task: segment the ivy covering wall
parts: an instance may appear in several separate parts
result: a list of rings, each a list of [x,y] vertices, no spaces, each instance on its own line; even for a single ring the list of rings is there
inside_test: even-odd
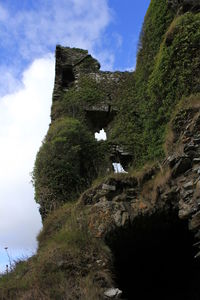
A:
[[[100,173],[104,175],[109,164],[109,152],[113,144],[121,146],[132,154],[132,160],[129,166],[136,167],[143,165],[148,161],[160,160],[164,155],[163,145],[165,140],[167,124],[175,107],[183,97],[194,95],[200,92],[200,13],[189,11],[181,15],[169,7],[167,0],[152,0],[146,15],[139,40],[136,70],[132,73],[124,72],[100,72],[98,62],[87,56],[77,68],[79,74],[75,82],[66,90],[60,90],[59,99],[53,102],[52,109],[52,122],[46,137],[37,155],[33,176],[36,200],[41,206],[41,211],[44,210],[43,214],[64,202],[75,199]],[[107,142],[97,142],[87,123],[85,110],[89,108],[103,110],[104,104],[115,110],[116,114],[107,128],[109,133]],[[70,49],[71,53],[76,50]],[[78,48],[77,53],[81,53]]]

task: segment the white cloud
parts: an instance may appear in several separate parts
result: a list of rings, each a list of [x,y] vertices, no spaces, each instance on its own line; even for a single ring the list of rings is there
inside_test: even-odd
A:
[[[1,81],[0,88],[0,96],[3,95],[10,93],[11,93],[17,90],[21,87],[21,83],[19,79],[15,76],[16,70],[12,69],[10,69],[4,65],[5,66],[0,65],[0,83]]]
[[[0,164],[1,168],[0,179],[0,249],[7,245],[12,252],[18,249],[26,249],[32,252],[36,247],[36,242],[35,238],[41,226],[40,216],[35,202],[33,198],[33,189],[30,183],[31,178],[29,174],[32,170],[36,154],[46,133],[50,119],[50,111],[54,73],[54,59],[51,54],[43,58],[35,60],[27,70],[23,73],[22,88],[18,91],[12,94],[7,95],[0,99]]]
[[[93,51],[91,52],[94,58],[95,56],[99,61],[101,65],[101,70],[105,70],[105,71],[109,70],[111,71],[113,70],[113,66],[115,58],[114,54],[111,51],[107,50],[102,50],[104,51],[97,52]]]
[[[101,38],[106,27],[110,22],[112,17],[108,5],[108,0],[39,0],[34,3],[34,8],[28,10],[14,11],[7,1],[0,4],[0,50],[1,56],[0,73],[0,170],[0,267],[2,257],[3,265],[6,259],[2,252],[3,247],[8,246],[10,252],[16,255],[20,253],[25,254],[36,249],[36,236],[41,226],[41,221],[37,206],[35,202],[29,174],[32,170],[36,154],[46,133],[48,128],[53,85],[54,69],[54,60],[53,55],[43,56],[49,52],[54,51],[56,44],[88,49],[90,53],[97,53],[96,57],[100,60],[103,68],[113,69],[114,56],[112,52],[101,47]],[[22,73],[24,62],[33,62],[30,66]]]
[[[48,47],[55,47],[56,44],[61,44],[64,46],[69,46],[85,48],[91,50],[96,40],[100,38],[102,32],[109,23],[111,19],[107,2],[107,0],[98,0],[94,1],[88,0],[50,0],[46,1],[38,1],[37,11],[34,9],[17,12],[13,16],[9,15],[9,22],[0,19],[1,23],[0,33],[5,39],[1,42],[3,47],[7,46],[18,45],[18,50],[23,58],[28,58],[43,54],[47,51]]]

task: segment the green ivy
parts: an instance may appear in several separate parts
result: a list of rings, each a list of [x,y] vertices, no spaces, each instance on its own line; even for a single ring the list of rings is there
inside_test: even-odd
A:
[[[43,216],[49,211],[62,203],[73,199],[78,196],[83,189],[90,185],[92,180],[96,177],[104,155],[100,150],[97,142],[87,128],[76,119],[68,118],[62,118],[53,122],[49,129],[48,133],[37,155],[33,175],[33,181],[35,188],[35,196],[36,200],[41,206],[41,212]]]

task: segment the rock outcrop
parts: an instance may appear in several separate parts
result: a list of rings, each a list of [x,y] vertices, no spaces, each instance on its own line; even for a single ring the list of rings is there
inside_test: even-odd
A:
[[[112,231],[116,227],[122,227],[131,222],[139,215],[150,215],[164,211],[172,210],[177,211],[179,218],[188,220],[190,230],[194,230],[195,236],[200,237],[200,221],[199,217],[200,205],[200,108],[181,110],[173,122],[176,127],[176,139],[178,130],[180,135],[178,139],[179,147],[183,150],[178,155],[176,151],[163,161],[161,165],[157,165],[152,169],[142,175],[142,178],[133,177],[128,175],[120,175],[111,177],[95,187],[90,189],[83,193],[79,202],[91,208],[91,214],[90,227],[98,237],[104,237]],[[144,194],[143,191],[150,181],[151,183],[150,193],[151,189],[154,193],[153,198],[151,193]],[[160,184],[156,182],[156,178],[159,174],[165,181]],[[189,120],[183,124],[189,114],[190,116]]]
[[[196,269],[198,269],[199,263],[196,259],[200,256],[200,107],[191,109],[183,109],[178,113],[173,122],[174,138],[176,137],[173,144],[174,151],[162,163],[151,168],[138,177],[128,175],[112,176],[98,185],[90,189],[83,193],[79,201],[80,205],[86,206],[89,211],[89,218],[88,222],[90,230],[96,238],[102,238],[112,249],[112,244],[123,244],[120,240],[121,232],[126,232],[131,230],[133,236],[139,231],[143,232],[142,227],[151,226],[149,220],[156,218],[156,226],[162,226],[159,220],[159,215],[163,221],[166,218],[172,225],[175,219],[185,222],[188,232],[191,232],[191,250],[193,247],[193,259],[196,260]],[[191,299],[195,299],[192,291],[186,293],[191,296]],[[120,258],[125,263],[126,259]],[[118,287],[123,290],[123,286]],[[119,299],[117,295],[114,299]],[[132,239],[130,234],[129,239]]]
[[[56,51],[56,71],[50,127],[37,156],[33,176],[36,200],[39,204],[44,226],[38,237],[39,246],[37,254],[27,261],[17,263],[12,272],[0,280],[0,295],[2,300],[13,299],[62,299],[73,300],[140,299],[193,300],[200,299],[200,101],[200,47],[200,25],[199,0],[152,0],[141,33],[136,72],[101,72],[99,63],[86,50],[57,46]],[[95,141],[94,133],[103,128],[107,132],[107,141]],[[120,163],[129,173],[114,174],[111,163]]]

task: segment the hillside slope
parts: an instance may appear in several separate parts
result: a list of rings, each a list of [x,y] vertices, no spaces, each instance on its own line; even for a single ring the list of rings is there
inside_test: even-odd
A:
[[[0,299],[83,299],[87,300],[110,299],[144,299],[152,297],[154,299],[200,299],[199,281],[200,277],[199,249],[200,241],[200,78],[200,6],[199,0],[152,0],[145,18],[139,43],[137,64],[135,72],[101,72],[99,64],[86,50],[56,46],[56,71],[50,127],[37,155],[33,176],[36,200],[39,204],[44,226],[38,238],[39,246],[37,254],[27,261],[19,261],[10,273],[0,278]],[[114,162],[120,163],[129,172],[124,174],[114,174],[112,168]],[[104,128],[107,134],[107,141],[95,141],[94,133]]]

